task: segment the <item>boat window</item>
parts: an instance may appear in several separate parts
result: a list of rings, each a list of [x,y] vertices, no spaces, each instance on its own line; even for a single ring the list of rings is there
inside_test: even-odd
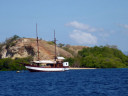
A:
[[[42,66],[46,66],[46,64],[42,63],[43,64],[39,64]]]

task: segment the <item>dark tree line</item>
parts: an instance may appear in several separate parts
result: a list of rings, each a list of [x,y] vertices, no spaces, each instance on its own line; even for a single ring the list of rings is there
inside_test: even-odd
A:
[[[17,58],[13,59],[9,58],[0,59],[0,71],[6,71],[19,70],[24,70],[27,69],[23,66],[24,65],[20,63],[30,63],[28,62],[32,61],[32,57],[27,57],[25,58]]]

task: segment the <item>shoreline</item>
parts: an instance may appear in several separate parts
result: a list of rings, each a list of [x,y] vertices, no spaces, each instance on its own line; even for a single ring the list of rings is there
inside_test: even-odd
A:
[[[69,67],[69,70],[76,70],[80,69],[78,70],[85,69],[98,69],[96,68],[79,68],[73,67]]]

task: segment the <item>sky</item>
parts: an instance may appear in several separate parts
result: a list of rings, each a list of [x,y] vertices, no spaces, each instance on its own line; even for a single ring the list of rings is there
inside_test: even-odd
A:
[[[60,43],[74,45],[79,45],[92,47],[95,46],[116,45],[119,49],[123,51],[123,52],[128,51],[128,43],[127,45],[128,39],[128,0],[0,0],[0,34],[1,32],[0,38],[0,42],[3,42],[8,38],[14,35],[17,35],[21,37],[32,38],[36,38],[36,24],[37,22],[37,27],[39,38],[41,38],[44,40],[51,41],[53,40],[54,32],[55,29],[56,33],[57,43]]]

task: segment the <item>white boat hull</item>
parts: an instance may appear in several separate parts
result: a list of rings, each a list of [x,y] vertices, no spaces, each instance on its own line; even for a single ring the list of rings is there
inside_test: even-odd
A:
[[[29,71],[34,72],[53,72],[62,71],[69,70],[69,68],[48,68],[38,67],[26,66],[25,66]]]

